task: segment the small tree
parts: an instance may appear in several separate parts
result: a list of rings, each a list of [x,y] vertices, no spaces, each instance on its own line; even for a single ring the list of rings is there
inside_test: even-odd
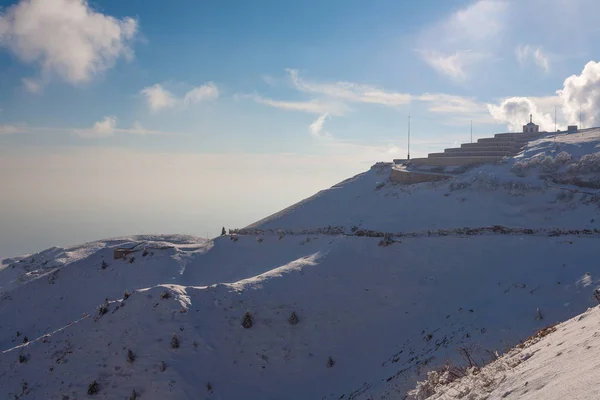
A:
[[[176,334],[173,334],[171,342],[171,347],[175,349],[178,348],[179,348],[180,344],[178,337]]]
[[[296,313],[294,312],[292,312],[288,320],[288,322],[292,325],[296,325],[299,321],[299,319]]]
[[[327,363],[327,367],[329,368],[334,367],[332,366],[336,363],[335,362],[332,358],[333,357],[329,357]]]
[[[88,395],[93,395],[98,393],[99,391],[99,385],[95,379],[93,382],[88,385],[88,392],[87,390]]]
[[[108,265],[104,259],[101,264],[101,268],[104,269],[105,269],[109,266]]]
[[[249,311],[245,313],[242,323],[242,326],[246,329],[248,329],[252,327],[253,325],[253,321],[251,313]]]
[[[135,355],[131,349],[128,349],[127,354],[127,360],[129,363],[133,363],[135,360]]]
[[[222,227],[221,235],[224,236],[222,235],[226,235],[226,231],[225,227]]]

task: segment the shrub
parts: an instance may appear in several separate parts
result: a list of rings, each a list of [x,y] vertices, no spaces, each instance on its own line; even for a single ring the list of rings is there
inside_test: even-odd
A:
[[[333,357],[328,357],[327,363],[327,367],[329,368],[334,367],[332,366],[336,363],[335,362],[332,358]]]
[[[296,325],[299,321],[299,319],[296,313],[294,312],[292,312],[288,320],[288,322],[292,325]]]
[[[138,397],[139,396],[135,389],[133,389],[131,396],[130,395],[129,400],[136,400]]]
[[[258,243],[262,243],[264,239],[261,237],[257,237],[256,239]]]
[[[208,392],[212,392],[213,388],[210,382],[208,382],[206,386]]]
[[[27,355],[23,354],[20,354],[19,357],[19,363],[25,363],[29,360],[28,359]]]
[[[127,360],[129,363],[133,363],[135,360],[135,355],[131,349],[128,349],[127,354]]]
[[[143,257],[146,257],[149,253],[147,249],[144,249],[143,253],[142,254]]]
[[[168,291],[164,291],[160,293],[160,298],[164,299],[168,299],[171,298],[171,292],[167,290]]]
[[[127,290],[125,290],[123,297],[124,299],[128,299],[130,297],[131,293]]]
[[[161,372],[164,372],[167,368],[167,366],[165,362],[163,361],[161,361],[161,363],[160,368],[159,368]]]
[[[134,263],[135,259],[135,257],[133,256],[129,259],[129,263],[131,264]]]
[[[105,269],[109,266],[108,265],[104,259],[101,264],[101,269]]]
[[[88,395],[94,395],[98,393],[100,388],[99,385],[95,379],[94,381],[89,384],[88,387],[88,392],[87,390]]]
[[[104,302],[106,303],[100,305],[98,308],[98,312],[99,316],[105,315],[108,311],[108,306],[109,308],[108,302]]]
[[[246,329],[248,329],[252,327],[253,325],[253,321],[252,316],[250,312],[246,312],[243,319],[242,324],[242,326]]]
[[[180,342],[178,336],[175,334],[173,334],[171,341],[171,348],[173,348],[175,349],[180,347]]]
[[[572,159],[572,157],[570,153],[563,151],[562,150],[555,158],[555,162],[561,164],[561,165],[565,165],[571,161]]]

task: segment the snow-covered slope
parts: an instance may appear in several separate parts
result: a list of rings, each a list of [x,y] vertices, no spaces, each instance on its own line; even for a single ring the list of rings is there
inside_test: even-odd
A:
[[[450,400],[460,398],[479,400],[511,399],[532,400],[542,399],[549,400],[582,400],[597,399],[600,388],[598,350],[600,346],[600,307],[590,309],[566,322],[555,326],[547,327],[497,360],[481,369],[475,368],[470,369],[465,377],[447,384],[448,373],[431,372],[429,381],[420,382],[412,397],[434,400]]]
[[[591,187],[569,186],[570,180],[585,175],[587,182],[594,182],[595,161],[583,157],[598,151],[598,131],[589,131],[573,136],[562,135],[533,142],[520,156],[501,165],[475,168],[449,182],[404,186],[388,182],[389,165],[379,165],[233,235],[226,235],[210,241],[184,236],[142,236],[101,241],[67,249],[55,248],[19,259],[5,260],[0,269],[0,387],[11,399],[22,394],[31,399],[87,398],[88,385],[97,382],[97,398],[127,398],[134,393],[148,399],[181,398],[340,399],[401,398],[431,369],[457,357],[456,347],[471,346],[478,357],[489,358],[489,351],[506,349],[544,326],[570,318],[594,304],[592,293],[598,282],[600,191]],[[116,247],[139,249],[124,259],[112,259]],[[245,313],[250,312],[253,327],[242,327]],[[557,156],[564,151],[573,155],[571,161]],[[298,316],[298,324],[288,322],[293,312]],[[177,335],[179,347],[171,348],[173,335]]]

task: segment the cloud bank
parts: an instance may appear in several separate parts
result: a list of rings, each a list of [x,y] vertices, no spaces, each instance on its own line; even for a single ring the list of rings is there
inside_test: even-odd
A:
[[[5,9],[0,15],[0,47],[5,47],[23,62],[40,66],[41,81],[27,80],[23,82],[27,91],[39,92],[43,84],[55,76],[71,84],[76,84],[89,81],[92,77],[114,66],[118,58],[123,57],[129,59],[133,57],[133,51],[130,46],[133,39],[138,31],[138,24],[135,19],[128,17],[119,19],[94,11],[85,0],[22,0],[16,4]]]

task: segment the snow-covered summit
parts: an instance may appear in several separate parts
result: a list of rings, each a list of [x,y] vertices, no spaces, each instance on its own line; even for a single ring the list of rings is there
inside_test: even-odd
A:
[[[517,158],[468,170],[449,181],[405,186],[389,181],[390,164],[383,163],[234,234],[209,240],[177,235],[131,237],[100,241],[68,248],[57,248],[3,262],[0,272],[0,385],[9,396],[37,399],[87,398],[89,388],[97,398],[161,398],[362,399],[402,398],[430,370],[458,357],[456,347],[471,346],[479,358],[510,347],[544,326],[571,318],[594,304],[593,290],[600,282],[595,262],[599,254],[600,193],[594,186],[595,157],[600,139],[592,130],[576,136],[559,135],[532,142]]]

